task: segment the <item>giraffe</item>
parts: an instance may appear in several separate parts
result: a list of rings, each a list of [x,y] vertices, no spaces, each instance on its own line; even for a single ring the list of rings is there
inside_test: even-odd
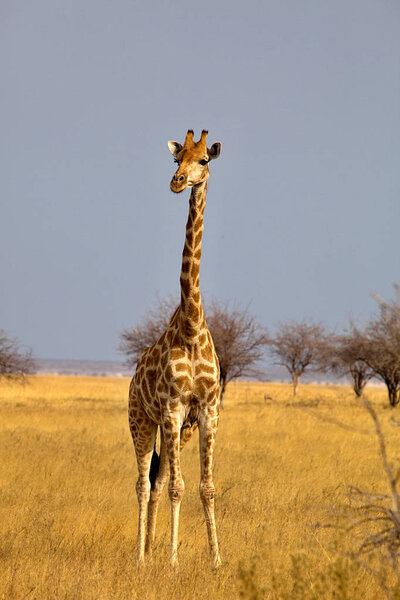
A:
[[[168,141],[168,146],[178,167],[170,183],[171,192],[179,193],[191,186],[188,217],[180,278],[181,300],[166,330],[157,342],[142,352],[129,388],[129,423],[138,465],[138,478],[136,486],[139,510],[137,564],[142,565],[146,556],[150,556],[155,536],[156,520],[161,493],[169,474],[168,489],[171,507],[170,563],[174,566],[178,565],[177,549],[180,505],[185,491],[180,465],[180,451],[198,427],[199,433],[200,475],[200,497],[203,505],[213,569],[221,565],[214,514],[215,489],[212,476],[214,447],[218,423],[220,394],[219,364],[212,338],[205,320],[199,288],[199,273],[204,212],[209,174],[209,162],[219,157],[221,145],[218,141],[207,149],[206,140],[208,132],[203,130],[199,141],[195,143],[193,130],[188,130],[184,144]],[[160,456],[155,451],[156,435],[160,428]]]

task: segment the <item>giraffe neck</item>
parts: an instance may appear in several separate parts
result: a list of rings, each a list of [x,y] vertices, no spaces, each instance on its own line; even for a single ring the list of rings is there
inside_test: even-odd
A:
[[[181,330],[186,340],[196,338],[199,334],[204,324],[204,315],[201,300],[199,284],[199,274],[201,254],[201,246],[203,230],[203,218],[206,201],[207,183],[205,182],[192,187],[189,204],[189,213],[186,228],[186,235],[182,258],[182,266],[180,279],[181,293]]]

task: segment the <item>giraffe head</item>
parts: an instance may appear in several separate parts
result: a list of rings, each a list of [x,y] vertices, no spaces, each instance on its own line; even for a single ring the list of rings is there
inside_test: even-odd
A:
[[[208,132],[203,130],[199,142],[194,142],[193,137],[194,133],[193,130],[188,130],[183,146],[177,142],[169,141],[168,146],[170,151],[174,157],[176,163],[178,163],[178,168],[171,181],[170,188],[173,192],[178,193],[184,191],[187,187],[191,187],[207,181],[209,177],[209,168],[208,163],[219,156],[221,147],[219,142],[214,143],[210,148],[207,148],[206,139]]]

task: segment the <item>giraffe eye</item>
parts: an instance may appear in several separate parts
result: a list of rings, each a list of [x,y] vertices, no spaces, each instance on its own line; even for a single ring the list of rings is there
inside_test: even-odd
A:
[[[174,162],[175,163],[179,164],[179,162],[175,157]]]
[[[208,159],[202,159],[201,161],[200,159],[200,163],[203,167],[204,166],[208,163]]]

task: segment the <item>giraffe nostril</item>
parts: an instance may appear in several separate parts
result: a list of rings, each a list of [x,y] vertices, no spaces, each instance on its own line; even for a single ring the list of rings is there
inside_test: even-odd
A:
[[[173,176],[173,180],[176,182],[181,183],[185,181],[186,177],[186,176],[182,174],[177,174],[177,173]]]

